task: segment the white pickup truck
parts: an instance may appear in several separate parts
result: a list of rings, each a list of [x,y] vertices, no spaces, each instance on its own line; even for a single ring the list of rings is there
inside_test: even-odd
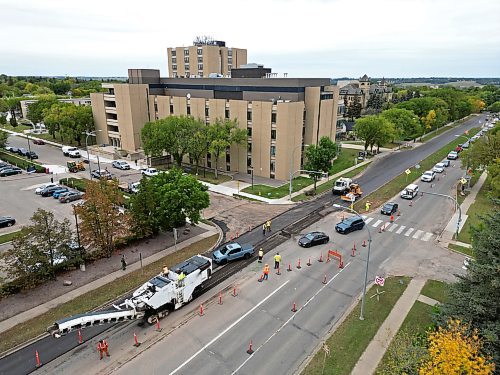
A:
[[[332,189],[332,193],[335,195],[343,195],[350,190],[349,189],[349,188],[352,183],[352,179],[348,178],[345,178],[341,177],[335,181],[335,183]]]
[[[63,154],[66,156],[72,157],[73,158],[77,158],[81,157],[81,155],[78,149],[78,148],[70,146],[63,146],[62,149]]]

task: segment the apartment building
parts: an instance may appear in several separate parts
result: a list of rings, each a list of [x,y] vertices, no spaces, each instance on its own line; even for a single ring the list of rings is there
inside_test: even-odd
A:
[[[323,135],[335,140],[338,98],[338,88],[330,84],[330,78],[161,78],[158,70],[129,69],[129,84],[102,84],[109,92],[91,94],[94,119],[99,143],[109,144],[132,152],[140,152],[141,142],[141,130],[145,123],[170,116],[192,116],[210,124],[219,119],[236,119],[239,127],[248,131],[248,141],[246,145],[232,145],[218,163],[220,169],[230,172],[251,173],[252,169],[255,176],[287,180],[291,170],[294,174],[302,168],[304,150],[307,145],[316,144]],[[212,156],[207,153],[204,164],[211,169],[215,164]]]
[[[169,77],[183,77],[187,78],[192,77],[200,77],[207,78],[211,76],[216,76],[229,77],[233,68],[238,68],[242,65],[247,64],[247,50],[245,49],[226,47],[225,41],[203,40],[196,40],[192,46],[168,48],[168,65]]]

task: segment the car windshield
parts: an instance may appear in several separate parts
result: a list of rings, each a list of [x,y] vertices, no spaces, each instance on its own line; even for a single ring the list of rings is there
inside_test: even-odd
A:
[[[384,205],[384,209],[390,209],[394,206],[393,205],[392,203],[388,203]]]
[[[309,240],[313,240],[314,238],[314,234],[310,233],[304,236],[304,237],[308,239]]]
[[[223,247],[219,250],[221,254],[225,255],[228,251],[228,248],[225,246]]]

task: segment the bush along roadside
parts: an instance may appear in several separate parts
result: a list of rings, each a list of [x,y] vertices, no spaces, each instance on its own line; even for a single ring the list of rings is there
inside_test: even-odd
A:
[[[28,160],[26,158],[20,157],[14,154],[2,151],[0,151],[0,159],[25,170],[30,166],[34,166],[36,170],[36,173],[46,173],[45,168],[41,166],[41,165]]]

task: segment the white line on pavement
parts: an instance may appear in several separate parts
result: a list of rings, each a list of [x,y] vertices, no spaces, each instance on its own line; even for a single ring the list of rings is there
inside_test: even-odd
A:
[[[298,309],[294,314],[275,331],[265,342],[255,349],[253,353],[236,369],[230,374],[233,375],[239,371],[262,347],[266,344],[277,334],[298,314],[324,289],[344,270],[352,263],[348,262],[347,264],[324,285],[310,298],[306,302],[303,306]]]
[[[423,231],[421,230],[417,230],[413,236],[412,237],[413,239],[417,239],[422,235]]]
[[[366,224],[370,223],[373,219],[373,217],[368,217],[370,218],[364,219],[365,223]]]
[[[394,231],[395,228],[398,227],[398,224],[394,224],[387,230],[390,232]]]
[[[422,237],[421,241],[422,240],[426,242],[430,240],[430,239],[433,235],[433,233],[426,232],[426,234]]]
[[[414,231],[414,228],[409,228],[404,235],[405,236],[409,237],[408,236]]]
[[[371,225],[374,227],[378,227],[380,224],[381,222],[382,224],[382,220],[378,220],[374,223],[376,224]]]
[[[406,227],[407,226],[401,226],[396,232],[396,234],[400,234]]]
[[[197,356],[221,337],[245,318],[256,309],[270,298],[281,289],[291,281],[288,280],[285,282],[257,304],[234,322],[218,335],[215,337],[189,358],[170,373],[172,375],[176,373],[195,358]]]

